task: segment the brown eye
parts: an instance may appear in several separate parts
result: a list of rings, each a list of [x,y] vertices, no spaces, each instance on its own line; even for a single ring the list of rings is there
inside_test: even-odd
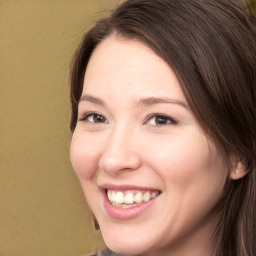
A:
[[[85,121],[87,121],[91,123],[106,123],[107,121],[107,119],[102,115],[95,113],[91,113],[86,115],[80,120]]]
[[[151,125],[157,126],[170,125],[172,124],[173,125],[177,124],[177,121],[174,119],[168,116],[162,115],[153,115],[155,116],[151,116],[148,123]]]
[[[106,122],[106,118],[104,116],[97,114],[93,114],[91,119],[92,119],[94,123],[105,123]]]

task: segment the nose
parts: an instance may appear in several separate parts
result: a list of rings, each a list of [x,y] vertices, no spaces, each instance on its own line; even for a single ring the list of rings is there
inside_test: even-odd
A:
[[[99,168],[110,175],[113,176],[117,175],[126,171],[133,171],[138,170],[142,163],[141,153],[138,150],[138,142],[133,134],[121,128],[119,131],[115,130],[109,137],[106,142],[102,155],[99,162]]]

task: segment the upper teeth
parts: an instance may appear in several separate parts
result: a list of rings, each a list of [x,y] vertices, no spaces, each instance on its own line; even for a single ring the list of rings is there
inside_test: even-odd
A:
[[[121,191],[107,190],[107,195],[110,202],[115,205],[123,204],[127,204],[130,205],[135,203],[138,204],[143,202],[147,202],[151,199],[157,196],[159,192],[157,191],[144,191],[146,192],[138,191],[124,191],[126,192]]]

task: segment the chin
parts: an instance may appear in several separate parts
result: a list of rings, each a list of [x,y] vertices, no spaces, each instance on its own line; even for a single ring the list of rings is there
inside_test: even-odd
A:
[[[137,255],[144,254],[145,252],[150,250],[149,246],[150,242],[148,238],[148,235],[149,234],[145,234],[147,237],[143,238],[141,237],[139,238],[136,234],[132,237],[129,235],[125,236],[124,233],[120,234],[119,232],[107,231],[106,234],[103,230],[102,235],[104,240],[107,247],[111,250],[117,253],[119,253],[127,255]]]
[[[119,244],[114,243],[116,244],[109,244],[111,245],[106,244],[109,249],[114,252],[126,255],[141,255],[145,253],[146,252],[145,248],[141,248],[141,246],[136,246],[136,245],[131,246]]]

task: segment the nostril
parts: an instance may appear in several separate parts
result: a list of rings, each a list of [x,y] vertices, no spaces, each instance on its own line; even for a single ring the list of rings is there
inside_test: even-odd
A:
[[[114,155],[108,154],[106,151],[106,154],[102,156],[102,158],[99,163],[99,168],[103,170],[105,172],[111,175],[115,175],[122,171],[131,171],[139,169],[142,163],[142,161],[139,155],[134,153],[121,154],[120,151],[118,154]]]

